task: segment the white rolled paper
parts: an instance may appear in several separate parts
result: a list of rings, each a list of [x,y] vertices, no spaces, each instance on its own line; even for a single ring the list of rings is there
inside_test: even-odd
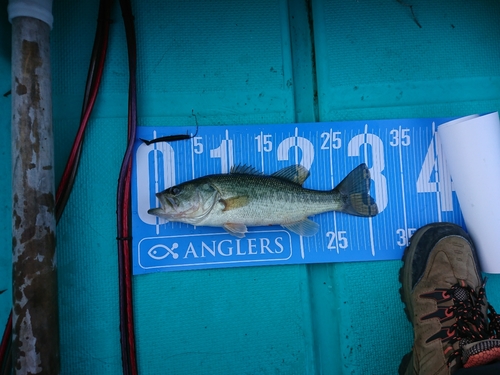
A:
[[[438,133],[461,208],[467,229],[475,244],[483,271],[489,273],[500,273],[500,200],[497,195],[500,188],[500,123],[497,111],[483,116],[473,115],[448,122],[438,127]]]

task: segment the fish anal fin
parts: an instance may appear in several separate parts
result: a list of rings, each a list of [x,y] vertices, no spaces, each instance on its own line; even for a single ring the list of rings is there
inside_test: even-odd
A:
[[[306,218],[306,219],[297,222],[291,223],[282,224],[283,227],[297,234],[305,237],[309,237],[313,236],[317,233],[319,229],[319,225],[315,222]]]
[[[293,165],[284,168],[276,172],[271,175],[272,177],[279,178],[290,181],[297,184],[302,185],[309,176],[309,171],[304,166],[300,165]]]
[[[247,233],[247,228],[245,224],[233,223],[226,223],[222,226],[227,232],[239,238],[241,238],[245,237],[245,233]]]
[[[249,202],[249,200],[248,196],[235,196],[237,197],[233,197],[224,199],[220,198],[219,202],[224,206],[223,211],[227,211],[238,208],[246,206]]]

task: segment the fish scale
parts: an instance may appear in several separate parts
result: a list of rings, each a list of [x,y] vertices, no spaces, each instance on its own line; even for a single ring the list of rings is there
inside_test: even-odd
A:
[[[319,191],[306,189],[299,185],[283,179],[265,176],[228,174],[230,175],[217,175],[207,178],[213,185],[217,187],[220,194],[220,199],[224,200],[237,196],[249,196],[248,205],[225,210],[223,204],[219,204],[219,209],[213,212],[214,216],[207,217],[206,222],[212,220],[213,224],[219,220],[221,226],[227,222],[239,222],[243,217],[246,225],[269,225],[296,222],[319,213],[340,209],[343,203],[340,193],[333,191]]]

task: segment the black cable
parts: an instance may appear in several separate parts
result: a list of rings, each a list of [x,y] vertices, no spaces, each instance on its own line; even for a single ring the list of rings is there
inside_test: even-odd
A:
[[[130,231],[131,226],[130,217],[131,209],[130,188],[132,153],[135,140],[137,123],[137,92],[136,81],[137,59],[137,47],[133,14],[130,0],[120,0],[120,4],[124,21],[128,52],[129,78],[128,123],[128,141],[119,176],[117,194],[117,238],[124,239],[118,241],[119,284],[120,314],[120,326],[123,374],[128,375],[134,375],[138,373],[135,345],[132,292],[131,250]]]

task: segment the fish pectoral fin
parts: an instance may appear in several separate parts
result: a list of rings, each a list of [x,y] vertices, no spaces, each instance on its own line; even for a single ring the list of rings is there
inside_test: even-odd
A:
[[[224,205],[223,211],[227,211],[238,208],[248,205],[249,201],[249,197],[247,196],[238,196],[229,198],[225,199],[220,198],[219,202]]]
[[[306,168],[301,165],[291,165],[280,170],[276,172],[271,175],[273,177],[279,178],[290,181],[301,186],[308,177],[310,173]]]
[[[246,225],[242,224],[234,223],[226,223],[222,226],[227,232],[239,238],[241,238],[245,237],[245,233],[247,233],[247,229]]]
[[[319,229],[319,225],[315,222],[308,219],[304,219],[304,220],[292,223],[282,224],[283,227],[297,234],[305,237],[309,237],[313,236],[317,233]]]

